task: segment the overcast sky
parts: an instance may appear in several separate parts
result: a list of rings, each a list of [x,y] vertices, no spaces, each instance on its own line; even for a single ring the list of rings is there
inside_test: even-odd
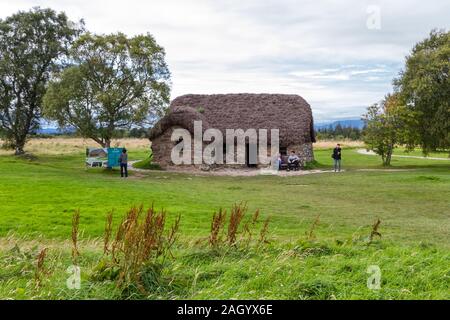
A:
[[[292,93],[301,95],[311,104],[316,121],[344,118],[358,118],[367,106],[379,100],[392,89],[391,82],[403,66],[404,58],[415,43],[427,36],[432,28],[450,29],[450,0],[393,0],[305,1],[283,0],[72,0],[0,0],[0,17],[3,18],[19,10],[27,10],[33,6],[50,7],[56,10],[65,11],[71,20],[84,19],[89,30],[98,33],[109,33],[121,31],[131,35],[150,32],[165,49],[170,70],[172,74],[172,98],[186,93]]]

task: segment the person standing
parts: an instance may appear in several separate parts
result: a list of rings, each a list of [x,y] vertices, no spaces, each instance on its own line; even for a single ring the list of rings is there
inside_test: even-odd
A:
[[[340,172],[341,168],[341,148],[340,144],[337,144],[333,151],[332,157],[334,160],[334,172]]]
[[[121,177],[128,177],[128,173],[127,169],[128,163],[128,158],[127,151],[124,147],[122,150],[122,152],[119,157],[120,168],[121,172]]]

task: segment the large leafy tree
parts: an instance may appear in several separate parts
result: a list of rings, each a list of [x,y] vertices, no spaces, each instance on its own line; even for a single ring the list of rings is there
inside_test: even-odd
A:
[[[82,22],[76,25],[70,22],[64,13],[57,13],[50,9],[35,8],[27,12],[19,12],[0,21],[0,130],[6,141],[5,146],[14,149],[17,155],[24,153],[24,146],[30,133],[39,127],[39,122],[41,111],[42,100],[46,90],[46,85],[53,71],[57,70],[63,64],[63,56],[68,50],[70,44],[79,33],[83,26]]]
[[[407,144],[412,138],[414,141],[414,133],[408,131],[408,127],[414,126],[414,120],[411,116],[411,114],[404,105],[398,93],[394,94],[389,94],[379,103],[373,105],[368,108],[366,114],[362,116],[365,123],[365,128],[363,132],[363,139],[368,149],[373,151],[377,154],[381,156],[383,165],[388,166],[390,165],[393,152],[397,144]]]
[[[415,119],[414,126],[409,128],[415,135],[415,139],[410,141],[410,147],[416,145],[420,145],[425,154],[437,149],[450,150],[450,81],[449,77],[450,69],[450,32],[433,30],[430,34],[428,38],[415,45],[410,55],[407,57],[405,69],[401,73],[399,78],[393,81],[396,89],[401,95],[407,107]]]
[[[75,127],[82,136],[92,139],[104,147],[109,147],[116,130],[143,124],[148,120],[162,115],[168,105],[170,92],[170,75],[165,59],[164,49],[156,43],[155,39],[149,34],[136,36],[129,38],[122,33],[107,35],[94,35],[89,33],[82,36],[76,41],[71,50],[72,66],[60,73],[55,80],[50,83],[44,102],[45,115],[49,118],[57,121],[61,127],[70,126]]]

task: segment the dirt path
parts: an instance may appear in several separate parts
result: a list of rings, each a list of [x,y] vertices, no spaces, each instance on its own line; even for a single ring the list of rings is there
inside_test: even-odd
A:
[[[398,155],[397,155],[392,155],[393,157],[406,158],[422,159],[429,160],[435,160],[450,161],[450,158],[429,157],[419,156]],[[371,155],[376,156],[377,154],[372,151],[368,151],[365,149],[359,149],[356,151],[360,154],[367,155]]]
[[[222,168],[215,170],[207,171],[203,171],[196,168],[184,167],[172,167],[160,172],[175,173],[184,173],[196,175],[209,176],[249,176],[270,175],[283,176],[281,177],[292,176],[300,176],[312,174],[329,173],[335,171],[331,170],[324,170],[316,169],[312,170],[286,171],[275,171],[264,169],[242,169]],[[134,172],[143,173],[153,172],[146,169],[140,169],[133,166],[134,162],[135,163],[139,161],[129,161],[129,170]],[[345,170],[340,171],[344,172]]]
[[[150,170],[135,168],[133,165],[136,163],[141,161],[143,160],[136,160],[132,161],[128,161],[128,170],[134,171],[137,172],[147,172]]]
[[[203,171],[196,169],[180,169],[182,170],[174,169],[170,169],[166,171],[171,172],[178,172],[189,173],[197,175],[216,176],[231,176],[235,177],[246,176],[258,176],[262,175],[269,176],[279,176],[283,177],[294,176],[301,176],[305,175],[314,174],[326,173],[335,172],[332,170],[308,170],[290,171],[288,172],[284,170],[282,171],[276,171],[261,169],[239,169],[221,168],[221,169],[210,171]],[[344,170],[340,171],[344,173]]]
[[[330,173],[334,173],[333,169],[326,170],[324,169],[302,170],[296,171],[275,171],[264,169],[256,169],[248,168],[242,169],[222,168],[210,171],[203,171],[196,168],[184,167],[172,167],[162,171],[153,171],[145,169],[141,169],[133,167],[133,164],[139,161],[129,161],[129,170],[137,173],[136,178],[141,178],[145,176],[143,173],[155,172],[164,173],[180,173],[189,174],[195,176],[220,176],[243,177],[259,176],[259,175],[287,177],[290,176],[301,176],[313,174]],[[389,172],[410,171],[414,171],[414,169],[393,169],[371,168],[361,168],[354,171],[367,172]],[[357,152],[364,154],[372,155],[371,153],[367,153]],[[345,172],[346,170],[342,168],[341,172]],[[163,178],[167,178],[167,176],[163,176]]]

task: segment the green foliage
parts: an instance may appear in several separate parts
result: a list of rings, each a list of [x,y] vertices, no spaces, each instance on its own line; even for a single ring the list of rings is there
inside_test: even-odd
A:
[[[358,128],[341,126],[339,123],[336,127],[320,128],[316,131],[316,136],[317,140],[342,140],[346,139],[354,141],[361,139],[362,134],[362,130]]]
[[[164,59],[165,55],[163,47],[159,46],[150,34],[136,36],[129,38],[121,33],[101,36],[88,33],[78,38],[70,52],[73,65],[58,74],[57,79],[51,82],[47,93],[44,99],[44,112],[47,117],[57,121],[60,127],[71,125],[84,137],[92,139],[104,147],[108,147],[117,129],[129,129],[134,125],[141,125],[149,119],[155,119],[163,114],[168,104],[170,90],[169,83],[170,75]]]
[[[399,144],[403,143],[412,136],[407,130],[406,124],[411,121],[410,118],[410,114],[406,108],[402,105],[398,94],[394,94],[392,95],[387,95],[383,101],[379,104],[374,104],[367,109],[367,113],[363,116],[366,123],[366,127],[364,131],[363,139],[369,150],[373,150],[374,152],[382,157],[383,166],[388,166],[391,164],[391,160],[394,148]]]
[[[35,8],[27,12],[21,11],[0,21],[0,126],[6,139],[5,147],[15,149],[16,154],[22,154],[28,135],[39,127],[42,100],[46,90],[46,86],[52,72],[57,70],[62,66],[64,56],[72,42],[80,32],[83,26],[82,21],[76,28],[68,19],[64,13],[57,13],[50,9]]]
[[[415,121],[409,124],[409,129],[415,134],[409,142],[410,146],[416,144],[421,146],[425,154],[437,150],[450,150],[450,81],[449,77],[450,67],[450,32],[434,30],[430,34],[428,38],[416,44],[411,53],[406,59],[406,64],[405,69],[394,82],[397,91],[399,92],[407,107],[413,116]]]
[[[304,165],[304,169],[307,170],[311,170],[319,168],[321,165],[315,160],[307,162]]]
[[[128,133],[126,136],[128,137],[137,138],[145,138],[147,137],[148,129],[146,128],[132,128]]]
[[[197,112],[202,113],[206,112],[204,111],[206,110],[202,107],[201,106],[197,107]]]
[[[133,168],[134,167],[138,169],[157,170],[162,170],[161,166],[159,164],[151,162],[153,161],[153,157],[152,152],[146,159],[139,161],[133,164]]]

